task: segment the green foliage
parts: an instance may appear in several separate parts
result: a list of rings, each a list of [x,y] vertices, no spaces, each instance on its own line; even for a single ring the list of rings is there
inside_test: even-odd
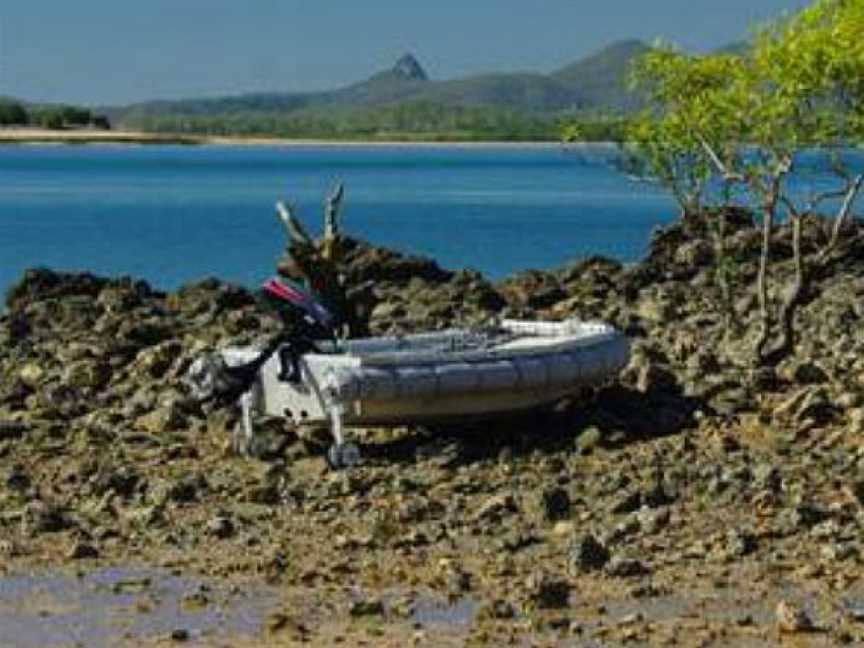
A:
[[[797,153],[805,147],[838,149],[862,140],[864,129],[864,25],[861,0],[820,0],[798,14],[758,30],[751,46],[739,54],[685,55],[669,46],[659,45],[638,60],[633,73],[635,84],[649,92],[653,109],[636,122],[628,137],[645,158],[653,171],[681,202],[698,206],[698,201],[687,199],[699,193],[713,176],[743,175],[756,194],[763,193],[777,176],[789,171]],[[745,147],[753,147],[751,155],[742,155]]]
[[[590,115],[578,115],[571,117],[562,117],[558,118],[560,138],[566,143],[581,142],[623,142],[627,136],[633,120],[626,117],[601,117]]]
[[[804,143],[841,144],[853,139],[859,142],[864,134],[864,17],[864,0],[819,0],[811,6],[791,18],[765,28],[756,36],[753,63],[755,76],[771,86],[767,90],[777,105],[773,114],[797,125],[805,138]]]
[[[631,123],[622,147],[624,154],[631,159],[643,159],[642,172],[647,171],[669,190],[679,205],[682,217],[697,215],[704,206],[713,169],[704,156],[700,143],[676,120],[655,119],[644,116]],[[630,164],[635,169],[636,165]]]
[[[110,123],[106,116],[96,116],[88,109],[70,105],[43,105],[31,109],[27,123],[46,129],[59,130],[66,128],[78,128],[90,126],[101,129],[110,129]]]
[[[572,143],[579,142],[584,140],[584,132],[580,124],[576,123],[571,123],[569,124],[565,124],[561,132],[561,138],[564,143]]]
[[[63,113],[61,109],[53,108],[40,108],[32,112],[31,116],[31,120],[34,125],[44,128],[54,130],[58,130],[64,127]]]
[[[26,110],[20,103],[3,99],[0,103],[0,125],[4,126],[15,125],[26,125],[29,120],[29,116]]]
[[[75,127],[85,126],[91,124],[93,117],[91,111],[78,107],[65,105],[58,109],[64,125]]]
[[[843,151],[861,140],[864,128],[864,0],[818,0],[803,11],[758,30],[750,47],[736,52],[701,56],[687,56],[668,46],[659,46],[640,59],[634,70],[635,82],[648,91],[653,109],[630,129],[631,146],[645,159],[647,164],[682,205],[682,213],[704,212],[705,188],[715,179],[728,186],[734,183],[743,187],[761,211],[763,232],[758,284],[762,327],[755,345],[755,354],[761,362],[772,363],[792,349],[794,312],[804,290],[807,274],[800,248],[801,214],[814,211],[820,199],[845,194],[847,206],[853,202],[864,178],[853,179],[842,166]],[[829,151],[838,173],[837,189],[800,205],[787,190],[785,179],[793,171],[797,155],[813,147]],[[785,215],[793,225],[795,280],[779,308],[773,305],[767,288],[773,232],[778,217]],[[836,218],[834,243],[848,212],[841,209]],[[770,349],[765,345],[773,334],[778,342]]]
[[[732,120],[718,120],[714,99],[736,79],[743,65],[743,58],[730,54],[718,54],[707,56],[688,56],[670,46],[659,43],[636,63],[632,72],[632,84],[646,92],[652,103],[652,108],[633,120],[627,133],[625,146],[629,155],[643,157],[646,167],[672,194],[678,203],[683,217],[696,215],[705,207],[711,180],[715,172],[713,161],[706,156],[705,145],[713,146],[728,163],[735,152],[735,146],[730,144],[742,140],[729,131],[736,126]]]
[[[111,124],[107,116],[103,115],[95,115],[92,119],[91,124],[93,128],[100,130],[111,130]]]
[[[247,112],[197,116],[171,115],[138,118],[127,123],[132,127],[151,132],[169,132],[186,134],[338,139],[461,141],[532,140],[557,141],[562,128],[571,119],[551,116],[540,116],[483,106],[453,106],[428,102],[413,102],[360,110],[304,110],[284,112]],[[579,124],[584,139],[597,140],[617,139],[625,132],[622,120],[584,117]]]

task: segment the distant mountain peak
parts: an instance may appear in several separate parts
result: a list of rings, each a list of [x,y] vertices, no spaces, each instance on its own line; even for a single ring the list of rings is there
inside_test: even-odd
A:
[[[551,73],[490,73],[445,80],[430,79],[414,53],[406,53],[370,77],[349,85],[319,92],[255,94],[209,99],[168,102],[151,102],[113,109],[108,113],[114,123],[136,125],[146,118],[187,116],[194,117],[263,113],[282,114],[330,110],[361,110],[410,103],[436,105],[461,109],[466,106],[487,106],[513,111],[549,114],[565,111],[581,111],[592,114],[632,112],[643,107],[644,97],[630,89],[627,83],[629,69],[634,59],[650,50],[650,45],[634,40],[624,40],[613,43]]]
[[[582,81],[586,74],[597,76],[609,75],[626,76],[630,64],[640,56],[648,52],[651,48],[640,40],[629,39],[614,42],[555,72],[553,76],[565,80],[577,82]]]
[[[408,53],[399,58],[392,69],[393,76],[400,79],[418,81],[428,81],[428,76],[416,57],[412,53]]]

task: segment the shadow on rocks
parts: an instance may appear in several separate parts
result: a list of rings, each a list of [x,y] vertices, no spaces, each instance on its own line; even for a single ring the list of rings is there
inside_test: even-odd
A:
[[[364,445],[363,455],[374,461],[404,463],[430,461],[449,468],[486,461],[530,456],[538,453],[547,456],[572,453],[589,454],[597,448],[616,448],[656,438],[678,434],[697,425],[696,412],[705,407],[699,400],[685,396],[678,384],[665,384],[643,391],[616,384],[596,390],[589,390],[552,408],[481,421],[458,422],[414,429],[411,433],[390,441]]]
[[[705,409],[705,404],[699,399],[686,396],[678,383],[668,383],[651,387],[644,391],[618,384],[607,387],[597,392],[592,400],[581,407],[575,406],[573,414],[576,427],[582,431],[576,442],[581,452],[590,452],[594,446],[619,447],[634,443],[678,434],[697,425],[696,413]]]

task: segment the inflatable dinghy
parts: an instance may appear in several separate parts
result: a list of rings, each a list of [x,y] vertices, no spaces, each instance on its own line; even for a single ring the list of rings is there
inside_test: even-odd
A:
[[[442,422],[453,419],[499,415],[551,405],[583,387],[597,385],[615,377],[629,360],[629,344],[624,336],[608,325],[575,321],[557,323],[504,320],[494,331],[480,332],[458,329],[398,337],[384,337],[352,340],[338,344],[321,344],[321,351],[301,354],[295,368],[286,366],[287,353],[274,353],[261,367],[253,387],[242,401],[244,432],[250,441],[253,433],[251,422],[253,413],[282,416],[299,425],[330,425],[334,440],[328,459],[336,466],[351,464],[356,460],[356,449],[345,441],[344,426],[385,426]],[[221,352],[228,367],[248,364],[260,353],[257,349],[228,348]]]
[[[271,343],[268,348],[225,348],[208,364],[204,359],[191,367],[189,380],[194,392],[204,395],[219,391],[240,399],[242,446],[249,447],[255,434],[252,423],[255,414],[283,417],[299,426],[330,426],[334,443],[327,456],[334,467],[350,466],[360,460],[356,446],[346,442],[345,427],[427,424],[457,419],[488,417],[549,406],[584,387],[599,385],[615,377],[629,361],[628,339],[608,324],[576,321],[550,322],[506,320],[481,330],[453,329],[412,335],[344,340],[320,338],[330,325],[326,309],[301,292],[270,281],[264,290],[291,304],[293,312],[303,313],[307,335],[291,335]],[[221,376],[233,373],[242,377],[235,381],[243,386],[233,392],[217,385]]]

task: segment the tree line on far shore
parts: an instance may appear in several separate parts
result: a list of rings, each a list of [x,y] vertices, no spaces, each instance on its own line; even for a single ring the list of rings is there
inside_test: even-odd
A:
[[[106,116],[93,113],[91,110],[71,105],[27,106],[19,102],[0,99],[0,126],[29,126],[57,130],[69,128],[82,128],[86,127],[103,130],[110,130],[111,126],[110,122]]]
[[[148,132],[218,136],[273,137],[336,139],[463,141],[560,141],[563,127],[578,122],[580,139],[592,141],[620,141],[628,129],[627,118],[614,116],[553,116],[505,110],[489,106],[457,106],[421,101],[364,109],[297,110],[288,112],[266,111],[253,111],[193,116],[168,113],[156,116],[126,116],[124,126]]]

